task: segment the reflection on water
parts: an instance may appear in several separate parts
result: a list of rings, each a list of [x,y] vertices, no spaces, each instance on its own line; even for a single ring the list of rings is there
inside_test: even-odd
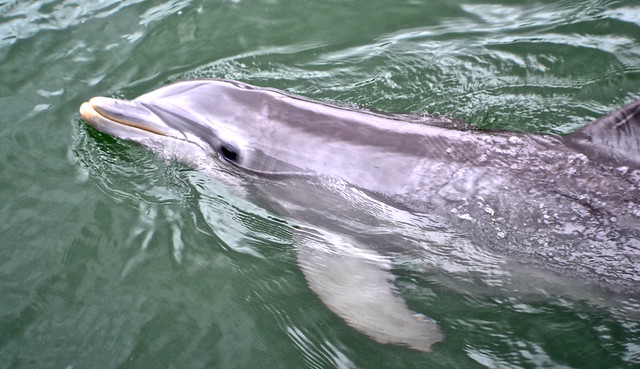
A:
[[[348,235],[350,231],[392,256],[395,285],[411,309],[437,319],[447,337],[431,355],[377,343],[351,329],[325,307],[311,291],[297,265],[292,236],[295,225],[245,201],[203,173],[162,161],[140,147],[108,138],[85,127],[76,115],[79,104],[94,95],[133,97],[171,81],[188,78],[225,77],[285,90],[312,98],[384,111],[447,113],[486,127],[545,132],[569,132],[637,97],[640,66],[640,7],[633,1],[464,3],[433,1],[302,2],[266,1],[93,1],[53,0],[34,2],[0,0],[0,141],[0,245],[0,367],[498,367],[633,367],[640,364],[640,306],[637,299],[585,289],[583,285],[524,266],[522,262],[472,244],[429,220],[397,209],[338,185],[321,191],[339,191],[346,204],[362,209],[361,218],[336,215]],[[385,220],[372,227],[367,213]]]

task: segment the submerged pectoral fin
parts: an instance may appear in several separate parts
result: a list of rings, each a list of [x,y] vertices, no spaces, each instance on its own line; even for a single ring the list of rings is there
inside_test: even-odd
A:
[[[403,299],[396,293],[393,284],[393,275],[389,272],[390,264],[388,260],[370,250],[354,247],[352,243],[341,237],[327,234],[297,234],[296,239],[298,261],[311,289],[315,292],[327,307],[358,331],[383,344],[395,344],[430,353],[433,344],[443,340],[444,336],[436,323],[423,315],[410,310]]]

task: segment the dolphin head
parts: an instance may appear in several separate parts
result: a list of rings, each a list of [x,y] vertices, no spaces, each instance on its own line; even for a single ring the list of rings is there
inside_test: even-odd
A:
[[[222,164],[224,168],[234,167],[259,177],[318,176],[342,180],[365,189],[383,193],[403,191],[405,183],[426,155],[440,155],[439,147],[452,145],[464,132],[419,124],[413,124],[388,116],[339,107],[284,93],[273,89],[257,87],[235,81],[211,79],[183,81],[167,85],[131,100],[119,100],[104,98],[93,98],[81,107],[82,118],[98,130],[116,137],[139,142],[158,154],[192,166],[197,152],[200,164],[206,161]]]
[[[220,80],[201,80],[180,82],[168,85],[132,100],[125,100],[103,97],[95,97],[81,105],[80,112],[82,119],[97,130],[115,137],[139,143],[149,148],[162,156],[169,157],[190,165],[194,165],[194,157],[207,158],[216,158],[219,163],[231,164],[251,172],[275,174],[292,173],[301,173],[301,169],[284,160],[281,154],[283,145],[277,150],[273,141],[265,139],[262,112],[254,110],[255,97],[250,94],[237,94],[239,89],[245,89],[245,85],[238,86],[235,82]]]

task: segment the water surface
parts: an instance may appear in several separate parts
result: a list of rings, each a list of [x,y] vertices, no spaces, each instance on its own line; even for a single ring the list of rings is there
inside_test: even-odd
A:
[[[354,331],[329,311],[309,289],[296,264],[290,224],[234,196],[201,173],[158,158],[139,147],[95,132],[80,121],[77,109],[85,99],[98,95],[131,98],[173,81],[191,78],[221,77],[284,90],[318,100],[390,112],[451,114],[485,128],[564,134],[640,96],[640,5],[635,1],[442,1],[438,0],[296,1],[101,0],[4,1],[0,5],[0,368],[324,368],[454,368],[510,367],[629,368],[640,366],[640,306],[634,297],[580,291],[572,286],[548,289],[522,281],[504,285],[493,255],[480,248],[472,261],[451,243],[433,258],[452,274],[450,280],[436,277],[413,260],[399,261],[395,271],[399,291],[413,309],[437,319],[448,338],[430,354],[379,344]]]

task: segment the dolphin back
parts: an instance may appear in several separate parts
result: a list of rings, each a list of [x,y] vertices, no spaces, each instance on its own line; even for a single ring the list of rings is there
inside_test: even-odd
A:
[[[615,166],[626,166],[636,169],[640,169],[640,99],[639,99],[597,120],[564,138],[567,145],[581,152],[593,160],[603,161]]]

